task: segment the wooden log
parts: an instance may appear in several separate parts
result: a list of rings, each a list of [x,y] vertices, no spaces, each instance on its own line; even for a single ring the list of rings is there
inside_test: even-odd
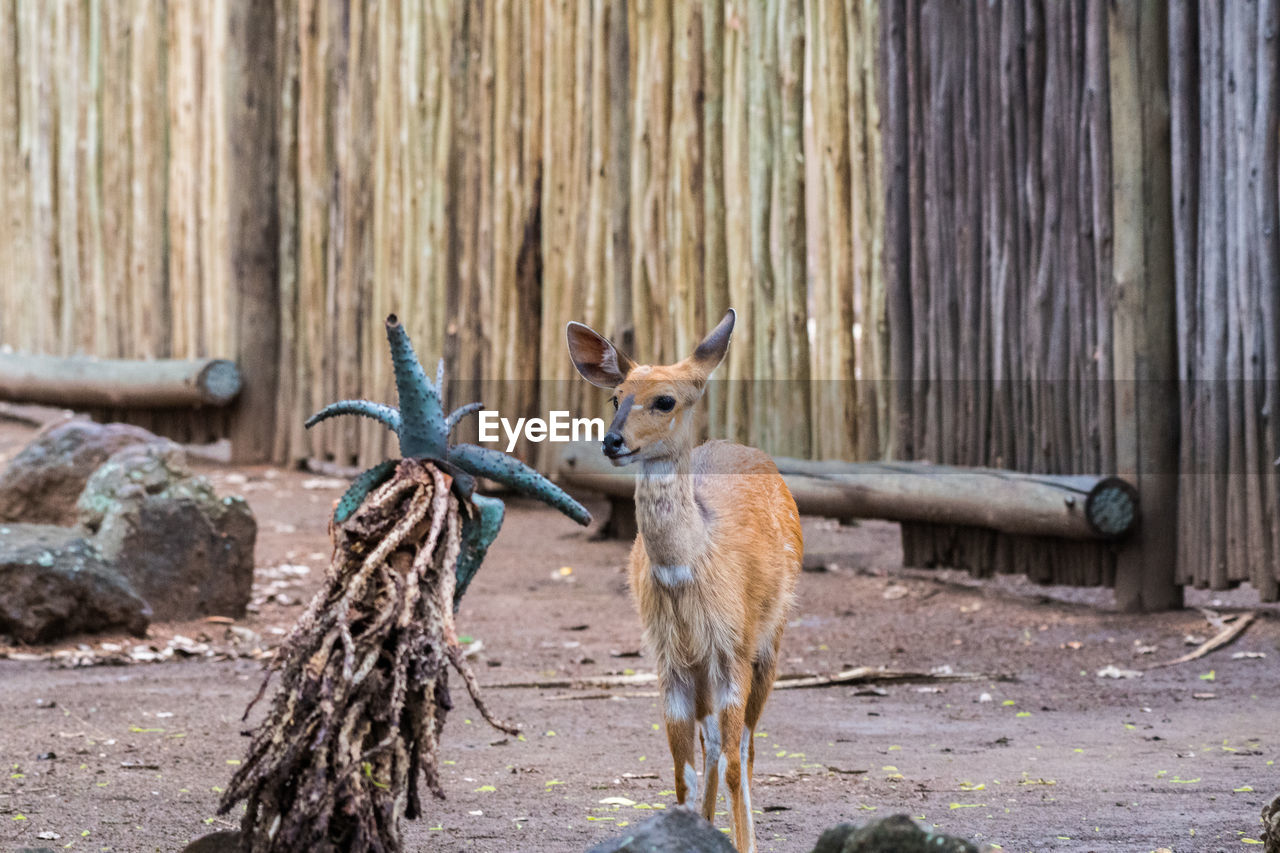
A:
[[[998,469],[956,467],[917,462],[876,462],[860,463],[802,460],[780,457],[775,459],[802,514],[841,518],[867,518],[984,528],[1010,534],[1078,539],[1120,539],[1132,529],[1137,519],[1137,493],[1128,483],[1117,478],[1086,475],[1065,476],[1033,475]],[[564,444],[555,469],[560,480],[571,487],[595,491],[610,497],[628,497],[634,493],[635,467],[614,468],[593,443]]]
[[[120,360],[36,355],[0,354],[0,398],[12,401],[76,407],[161,408],[172,407],[223,406],[235,399],[242,386],[240,371],[234,362],[223,359]]]

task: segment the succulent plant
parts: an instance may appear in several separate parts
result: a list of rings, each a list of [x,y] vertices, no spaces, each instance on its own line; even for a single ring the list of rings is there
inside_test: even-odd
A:
[[[465,514],[462,533],[463,545],[456,571],[458,581],[455,602],[460,599],[501,526],[505,508],[501,500],[474,494],[474,476],[484,476],[554,507],[581,525],[590,524],[591,514],[567,493],[519,460],[497,450],[466,443],[450,445],[447,437],[464,417],[483,408],[483,403],[471,403],[457,408],[446,417],[443,411],[444,360],[439,361],[435,383],[429,380],[399,319],[392,313],[385,321],[399,403],[399,408],[366,400],[345,400],[328,405],[305,421],[308,428],[337,415],[352,414],[375,419],[397,434],[401,458],[430,459],[454,477],[454,486],[462,498],[470,498],[474,511]],[[397,460],[385,460],[360,474],[339,501],[333,519],[340,524],[348,519],[372,491],[394,475]]]

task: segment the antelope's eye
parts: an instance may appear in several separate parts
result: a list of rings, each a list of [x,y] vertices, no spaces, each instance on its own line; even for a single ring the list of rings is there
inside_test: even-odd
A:
[[[616,396],[611,398],[611,402],[615,411],[619,408],[619,403]]]
[[[663,413],[672,411],[677,403],[673,397],[666,395],[661,395],[654,399],[652,405],[655,410]]]

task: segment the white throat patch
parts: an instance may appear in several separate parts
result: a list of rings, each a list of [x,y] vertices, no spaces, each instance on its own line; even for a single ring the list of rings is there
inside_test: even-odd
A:
[[[670,588],[681,586],[693,582],[693,574],[690,566],[686,564],[672,566],[652,565],[652,573],[655,579],[660,585]]]

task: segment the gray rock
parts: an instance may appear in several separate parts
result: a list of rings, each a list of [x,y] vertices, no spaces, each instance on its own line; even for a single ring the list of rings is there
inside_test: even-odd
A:
[[[123,628],[139,636],[145,633],[151,614],[146,601],[137,594],[127,580],[109,566],[92,542],[76,529],[48,525],[0,524],[0,632],[28,643],[44,642],[69,634]]]
[[[159,441],[157,436],[141,428],[123,424],[99,424],[86,420],[78,419],[62,423],[39,435],[10,462],[0,474],[0,522],[15,522],[68,525],[75,524],[76,502],[85,484],[96,469],[114,453],[130,445]]]
[[[241,853],[240,831],[220,831],[202,837],[192,842],[182,849],[181,853]]]
[[[663,811],[657,816],[638,825],[624,834],[591,848],[587,853],[734,853],[734,848],[727,836],[688,808],[677,807]]]
[[[1280,796],[1278,796],[1263,809],[1261,814],[1263,826],[1261,838],[1265,845],[1264,853],[1280,853]]]
[[[843,823],[823,833],[812,853],[980,853],[975,845],[963,839],[924,831],[906,815],[896,815],[873,822],[861,827],[848,823]]]
[[[841,853],[846,839],[858,831],[858,825],[851,823],[842,823],[824,831],[820,837],[816,845],[810,853]]]
[[[94,542],[107,562],[114,566],[150,605],[157,619],[183,619],[209,615],[242,616],[251,596],[256,522],[246,502],[238,496],[219,498],[206,478],[192,475],[185,466],[181,449],[169,441],[128,447],[109,457],[88,480],[77,505],[79,523],[94,534]]]

